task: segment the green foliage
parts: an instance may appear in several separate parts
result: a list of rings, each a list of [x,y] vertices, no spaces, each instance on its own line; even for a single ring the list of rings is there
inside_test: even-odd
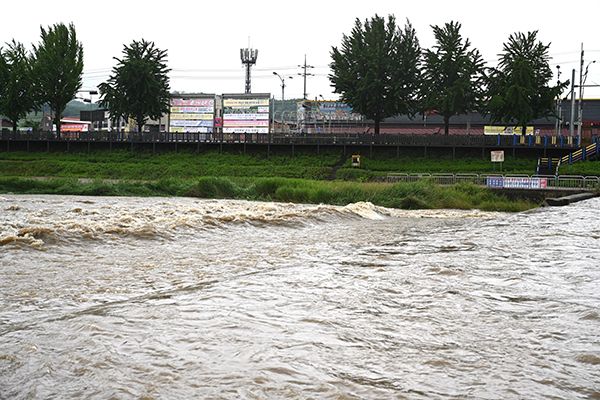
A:
[[[562,164],[559,169],[560,174],[563,175],[592,176],[600,176],[600,162],[597,160],[593,160],[588,159],[571,164]]]
[[[248,193],[251,193],[253,199],[260,200],[272,200],[275,194],[279,188],[285,185],[286,179],[277,177],[275,178],[260,178],[255,180],[252,186],[248,189]]]
[[[275,178],[265,178],[258,181],[251,179],[237,180],[214,177],[205,177],[195,180],[166,179],[153,182],[142,182],[122,181],[116,182],[99,180],[87,181],[66,178],[48,179],[4,178],[0,176],[0,193],[83,195],[96,196],[184,196],[203,198],[223,198],[318,204],[323,203],[342,206],[361,201],[367,201],[383,207],[411,209],[437,209],[441,208],[470,209],[476,208],[489,211],[521,211],[538,206],[526,200],[510,201],[502,196],[498,196],[488,189],[475,187],[465,189],[458,186],[448,187],[437,186],[430,182],[400,183],[389,185],[384,184],[317,181]]]
[[[189,193],[195,195],[195,197],[208,198],[236,198],[237,187],[229,180],[225,178],[213,177],[203,177],[198,180],[197,184],[193,187]]]
[[[489,159],[473,158],[460,158],[454,159],[448,155],[441,156],[431,155],[426,159],[422,157],[410,156],[405,156],[401,158],[380,156],[373,158],[361,156],[361,168],[357,169],[342,169],[338,170],[338,178],[350,180],[352,176],[365,176],[359,171],[364,171],[369,174],[369,180],[373,180],[379,171],[384,174],[390,173],[494,173],[494,166]],[[535,171],[538,161],[526,158],[520,158],[506,157],[502,167],[504,173],[520,173],[531,174]]]
[[[420,86],[420,61],[421,50],[415,31],[408,21],[403,31],[396,24],[395,17],[390,15],[387,20],[376,15],[370,20],[365,20],[364,25],[357,18],[350,36],[343,35],[341,48],[333,47],[331,52],[332,60],[330,67],[332,72],[329,77],[335,92],[341,94],[342,100],[356,111],[375,122],[375,133],[378,134],[380,122],[386,118],[400,114],[405,115],[415,115],[417,103],[417,93]]]
[[[143,39],[139,42],[134,40],[130,46],[124,46],[122,59],[114,58],[119,62],[113,69],[109,80],[98,85],[102,97],[99,104],[111,110],[111,115],[116,119],[120,117],[126,119],[131,116],[140,128],[144,126],[148,118],[157,119],[169,112],[170,89],[168,74],[170,70],[166,64],[167,51],[156,48],[153,42],[148,42]]]
[[[3,102],[6,100],[4,100],[8,95],[7,89],[10,82],[10,66],[7,59],[5,51],[0,47],[0,115],[2,115],[4,106]]]
[[[371,180],[373,177],[373,171],[364,169],[352,168],[342,168],[337,171],[337,178],[341,180],[348,181],[366,182]]]
[[[537,31],[526,34],[518,33],[511,35],[505,44],[497,68],[492,68],[487,79],[488,89],[488,98],[487,109],[490,113],[492,122],[508,124],[516,122],[517,126],[523,127],[523,134],[528,123],[540,118],[554,115],[555,111],[554,100],[570,82],[560,83],[553,87],[548,85],[553,75],[549,62],[548,50],[550,46],[537,41]]]
[[[470,48],[470,43],[468,39],[463,41],[460,31],[461,25],[452,21],[442,27],[432,26],[436,40],[436,44],[433,51],[428,49],[424,52],[424,111],[434,111],[444,117],[445,129],[445,135],[449,130],[449,121],[452,116],[466,114],[476,108],[482,92],[484,63],[478,50]]]
[[[77,39],[74,25],[70,23],[68,27],[60,23],[48,28],[48,30],[41,28],[41,41],[38,46],[34,46],[35,62],[34,71],[35,83],[38,93],[40,104],[49,104],[54,113],[54,123],[59,133],[61,124],[60,119],[68,103],[75,98],[82,85],[83,59],[83,46]]]
[[[451,186],[438,186],[431,180],[422,180],[412,183],[383,183],[388,172],[417,172],[490,173],[491,164],[488,160],[474,159],[453,159],[449,157],[427,158],[400,158],[379,156],[375,159],[362,155],[360,168],[342,168],[338,170],[337,181],[313,180],[314,170],[331,172],[329,165],[337,165],[341,155],[338,151],[324,152],[318,157],[305,154],[295,158],[278,155],[271,159],[259,154],[227,154],[216,151],[198,155],[193,152],[154,154],[150,152],[137,153],[124,150],[83,153],[28,153],[22,152],[0,153],[0,193],[29,193],[119,196],[186,196],[204,198],[223,198],[344,205],[361,201],[367,201],[384,207],[414,209],[435,208],[470,209],[517,211],[535,207],[533,202],[505,198],[488,189],[479,187],[471,183],[461,183]],[[600,175],[600,162],[586,161],[561,167],[561,172],[575,175]],[[535,170],[536,161],[508,157],[504,164],[504,172],[510,169],[512,173],[530,173]],[[49,179],[24,179],[23,177],[56,177]],[[308,167],[313,164],[323,166]]]
[[[152,152],[133,152],[125,150],[108,151],[63,153],[34,153],[20,152],[0,153],[0,176],[43,176],[109,179],[154,180],[171,178],[182,179],[194,179],[204,176],[269,178],[274,177],[319,180],[329,179],[333,166],[339,162],[341,155],[339,151],[322,152],[320,156],[304,154],[295,157],[275,156],[267,158],[260,154],[230,154],[213,151],[198,155],[193,152],[165,153],[152,155]],[[433,152],[428,158],[404,156],[398,159],[394,156],[376,155],[372,158],[362,155],[360,168],[350,167],[349,158],[345,167],[337,170],[335,179],[344,181],[367,182],[385,180],[387,173],[494,173],[494,163],[480,158],[460,158],[454,159],[450,156],[436,156]],[[537,160],[508,156],[502,166],[502,173],[519,173],[532,174],[536,170]],[[560,174],[581,175],[600,175],[600,163],[587,161],[561,167]]]
[[[17,129],[18,121],[26,116],[28,112],[34,109],[38,103],[33,80],[33,57],[26,52],[23,45],[13,40],[4,51],[0,48],[0,115],[2,115],[12,122],[14,132]]]
[[[39,131],[41,128],[41,122],[36,120],[26,119],[23,124],[26,127],[32,128],[33,131]]]

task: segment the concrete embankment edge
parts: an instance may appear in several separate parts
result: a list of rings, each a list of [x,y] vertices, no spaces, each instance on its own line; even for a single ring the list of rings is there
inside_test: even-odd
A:
[[[547,198],[542,205],[543,207],[552,206],[563,206],[571,204],[580,201],[600,196],[600,193],[577,193],[579,194],[574,194],[562,197],[556,198]]]

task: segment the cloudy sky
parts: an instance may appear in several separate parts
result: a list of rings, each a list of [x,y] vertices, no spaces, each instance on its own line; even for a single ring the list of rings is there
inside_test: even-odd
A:
[[[489,67],[495,65],[504,43],[512,33],[539,30],[538,38],[544,43],[550,43],[551,64],[554,72],[560,64],[561,80],[569,79],[574,68],[578,85],[582,43],[584,51],[584,72],[590,61],[599,60],[590,66],[586,85],[600,85],[600,36],[594,22],[600,17],[600,0],[582,0],[576,3],[530,0],[487,2],[466,0],[394,1],[371,0],[361,1],[304,0],[300,1],[245,0],[197,1],[184,0],[143,2],[126,0],[114,1],[30,0],[26,2],[13,1],[0,6],[0,45],[15,39],[29,48],[40,41],[40,26],[47,27],[59,22],[74,23],[78,39],[84,46],[84,89],[93,89],[108,78],[125,45],[141,39],[154,42],[158,48],[167,50],[172,90],[193,93],[243,93],[245,88],[245,70],[240,59],[240,49],[250,47],[258,50],[257,64],[252,68],[251,90],[255,93],[270,93],[281,100],[281,80],[272,73],[277,72],[286,79],[285,98],[301,98],[304,92],[303,65],[305,61],[309,65],[306,89],[309,98],[338,99],[328,81],[331,46],[340,46],[343,34],[349,34],[357,18],[363,21],[376,15],[385,16],[393,14],[402,27],[407,18],[415,28],[422,47],[430,48],[435,44],[431,26],[458,20],[462,25],[462,33],[482,54]],[[600,98],[600,88],[585,88],[584,98]]]

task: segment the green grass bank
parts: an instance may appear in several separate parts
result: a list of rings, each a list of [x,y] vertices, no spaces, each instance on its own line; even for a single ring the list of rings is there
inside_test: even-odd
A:
[[[339,151],[329,151],[316,155],[309,152],[299,153],[292,157],[286,154],[273,154],[267,158],[263,153],[232,154],[214,151],[201,154],[189,152],[154,154],[118,150],[88,153],[30,153],[22,152],[0,153],[0,193],[100,195],[105,196],[188,196],[202,198],[224,198],[303,203],[323,203],[341,205],[361,201],[368,201],[380,206],[408,209],[440,208],[477,209],[492,211],[521,211],[539,206],[536,200],[508,198],[498,192],[468,184],[443,187],[427,182],[385,184],[385,177],[389,172],[466,173],[493,173],[495,167],[490,161],[473,158],[453,159],[446,156],[422,158],[405,155],[399,158],[377,155],[372,158],[361,156],[361,168],[352,168],[350,156],[345,156]],[[534,174],[537,161],[529,159],[513,159],[509,157],[503,164],[503,173]],[[582,162],[579,167],[587,175],[595,175],[596,162]],[[576,170],[568,174],[579,174]]]

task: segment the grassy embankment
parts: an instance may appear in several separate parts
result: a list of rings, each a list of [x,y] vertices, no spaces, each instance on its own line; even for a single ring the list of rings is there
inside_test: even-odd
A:
[[[473,158],[456,160],[446,157],[426,160],[414,157],[361,157],[361,168],[351,168],[350,158],[345,159],[339,151],[322,152],[318,157],[313,153],[298,154],[293,158],[288,155],[273,155],[267,159],[264,154],[225,154],[210,152],[204,154],[184,153],[149,154],[124,151],[105,151],[94,153],[0,153],[0,193],[63,194],[117,196],[189,196],[203,198],[225,198],[304,203],[323,203],[339,205],[362,201],[367,201],[380,206],[409,209],[426,208],[444,208],[519,211],[538,206],[530,200],[510,200],[490,190],[467,184],[443,187],[426,180],[413,183],[385,184],[384,179],[389,172],[468,173],[494,173],[491,162]],[[503,173],[521,173],[532,174],[537,163],[533,160],[508,158],[503,165]],[[582,163],[580,168],[587,168],[585,175],[591,175],[596,163]],[[30,179],[35,177],[51,177],[51,179]],[[90,179],[83,182],[79,178]]]

